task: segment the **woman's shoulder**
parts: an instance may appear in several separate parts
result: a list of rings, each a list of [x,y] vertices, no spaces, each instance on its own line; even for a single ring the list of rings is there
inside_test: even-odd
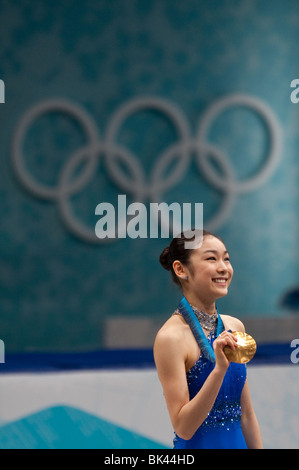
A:
[[[245,327],[241,320],[238,319],[238,318],[228,315],[221,315],[225,328],[227,331],[229,329],[233,331],[238,331],[245,332]]]
[[[157,333],[155,339],[154,348],[161,347],[165,347],[168,349],[177,348],[179,344],[183,342],[186,334],[186,324],[183,318],[179,315],[174,314],[170,317],[162,326]]]
[[[179,315],[173,314],[161,327],[157,333],[156,338],[157,339],[162,340],[169,339],[169,340],[173,339],[177,340],[178,338],[182,336],[183,332],[184,322],[183,318]]]

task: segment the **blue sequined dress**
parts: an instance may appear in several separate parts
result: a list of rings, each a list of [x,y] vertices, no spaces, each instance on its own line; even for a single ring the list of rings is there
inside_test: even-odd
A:
[[[240,401],[241,395],[246,378],[246,368],[245,364],[230,363],[213,407],[205,420],[198,429],[190,440],[184,440],[175,434],[174,443],[174,449],[247,449],[241,427],[241,408]],[[215,366],[216,365],[201,354],[198,360],[187,373],[187,381],[189,390],[190,400],[196,395]],[[216,332],[209,334],[208,340],[212,344],[216,337]]]

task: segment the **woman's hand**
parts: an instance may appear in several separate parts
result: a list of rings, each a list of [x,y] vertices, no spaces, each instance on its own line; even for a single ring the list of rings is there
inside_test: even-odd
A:
[[[218,367],[222,369],[227,369],[230,363],[225,354],[224,351],[225,346],[229,346],[232,350],[236,350],[237,346],[238,348],[237,341],[237,337],[233,335],[230,331],[223,331],[216,339],[213,344],[213,348],[215,353],[216,365]]]

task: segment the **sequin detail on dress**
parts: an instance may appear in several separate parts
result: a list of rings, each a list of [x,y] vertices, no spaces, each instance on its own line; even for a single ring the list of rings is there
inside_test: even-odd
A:
[[[231,363],[227,370],[221,387],[213,407],[205,420],[190,440],[184,440],[175,434],[174,445],[175,449],[213,449],[229,448],[234,449],[247,447],[241,429],[241,408],[240,401],[241,395],[246,378],[246,366],[242,364]],[[187,372],[186,376],[189,390],[190,400],[197,394],[213,369],[215,364],[208,360],[202,353],[199,358],[192,368]],[[211,345],[216,338],[215,330],[207,337]]]

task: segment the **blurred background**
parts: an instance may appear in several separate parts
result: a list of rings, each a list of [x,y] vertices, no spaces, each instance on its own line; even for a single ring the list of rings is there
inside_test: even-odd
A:
[[[157,260],[170,238],[126,238],[100,242],[94,235],[96,205],[108,201],[117,208],[118,194],[126,194],[128,204],[141,199],[147,206],[153,201],[204,203],[204,225],[225,240],[235,272],[229,295],[217,303],[222,313],[239,317],[258,342],[258,354],[248,367],[254,402],[266,448],[298,447],[298,366],[291,361],[291,341],[299,337],[298,187],[299,106],[290,101],[290,82],[298,76],[299,0],[274,1],[244,0],[205,1],[189,0],[100,0],[49,2],[0,0],[0,78],[5,82],[5,103],[0,104],[1,214],[0,249],[0,336],[5,345],[5,363],[0,364],[0,448],[77,447],[120,448],[171,447],[172,432],[152,358],[152,346],[156,332],[177,306],[181,295]],[[181,143],[189,143],[190,151],[184,152]]]

